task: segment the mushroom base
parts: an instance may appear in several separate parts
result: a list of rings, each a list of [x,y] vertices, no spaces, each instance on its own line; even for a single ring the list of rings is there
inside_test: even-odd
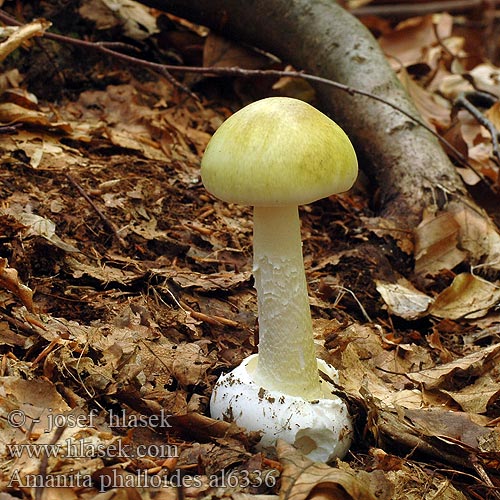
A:
[[[327,381],[321,380],[323,398],[312,401],[308,401],[300,397],[287,395],[274,390],[268,390],[255,383],[252,375],[256,368],[258,355],[256,354],[247,358],[232,371],[220,377],[216,384],[211,397],[210,408],[212,417],[220,420],[231,421],[250,431],[258,431],[263,434],[258,446],[262,450],[273,447],[278,438],[292,444],[313,461],[327,462],[335,458],[342,458],[347,452],[352,440],[352,422],[345,403],[331,392],[335,389]],[[317,359],[318,369],[334,381],[338,378],[337,371],[325,361]]]

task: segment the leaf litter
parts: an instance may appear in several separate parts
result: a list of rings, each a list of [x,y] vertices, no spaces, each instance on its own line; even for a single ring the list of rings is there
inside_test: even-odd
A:
[[[0,177],[1,268],[0,273],[0,415],[1,486],[6,495],[28,498],[108,498],[208,497],[213,498],[355,498],[487,498],[498,483],[500,375],[498,361],[498,233],[485,230],[484,216],[449,201],[445,210],[430,210],[413,235],[405,233],[374,214],[363,188],[301,208],[305,257],[318,353],[340,369],[339,391],[346,395],[357,423],[353,449],[345,459],[329,465],[311,463],[289,445],[278,442],[275,455],[258,454],[254,447],[258,437],[228,422],[213,421],[208,415],[208,399],[217,377],[257,350],[256,300],[251,277],[251,212],[247,207],[229,206],[206,194],[199,180],[199,159],[212,133],[237,105],[247,89],[241,82],[215,82],[219,85],[233,85],[229,99],[213,92],[214,77],[198,79],[200,103],[181,93],[167,78],[141,78],[121,70],[112,84],[89,89],[55,103],[34,98],[13,74],[6,80],[0,112],[2,124],[17,123],[15,133],[4,136]],[[427,121],[445,135],[452,123],[469,157],[488,179],[497,178],[488,135],[462,111],[454,116],[450,98],[468,87],[462,72],[498,91],[480,67],[457,70],[465,46],[453,32],[451,16],[417,18],[397,27],[381,41],[383,48],[398,62],[402,78]],[[170,18],[174,34],[198,43],[197,58],[209,58],[214,67],[240,61],[243,67],[269,65],[269,58],[231,44],[181,20]],[[88,1],[80,14],[92,19],[101,31],[127,25],[128,34],[140,40],[157,35],[150,10],[140,8],[144,27],[124,23],[129,1],[111,18],[107,2]],[[313,90],[286,81],[251,90],[313,96]],[[29,477],[45,477],[44,485],[23,486]],[[424,78],[415,78],[417,64],[425,64]],[[379,247],[394,249],[388,256]],[[111,488],[121,479],[124,488]]]

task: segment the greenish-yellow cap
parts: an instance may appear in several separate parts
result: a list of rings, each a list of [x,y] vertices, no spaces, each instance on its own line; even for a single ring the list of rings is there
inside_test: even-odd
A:
[[[355,182],[358,170],[356,155],[349,138],[336,123],[312,106],[300,100],[284,97],[272,97],[257,101],[241,109],[226,120],[215,133],[208,144],[201,163],[201,176],[206,189],[215,196],[227,202],[256,206],[277,206],[306,204],[330,195],[347,191]]]

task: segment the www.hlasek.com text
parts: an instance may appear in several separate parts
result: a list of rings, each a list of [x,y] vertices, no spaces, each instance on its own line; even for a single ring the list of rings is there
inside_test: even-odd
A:
[[[61,442],[52,444],[34,443],[29,443],[7,444],[6,447],[11,457],[20,459],[23,455],[32,458],[53,457],[68,458],[143,458],[148,457],[162,459],[178,457],[178,449],[176,445],[164,444],[151,444],[147,445],[139,444],[135,445],[124,443],[121,438],[111,443],[96,442],[90,439],[75,439],[69,438]]]

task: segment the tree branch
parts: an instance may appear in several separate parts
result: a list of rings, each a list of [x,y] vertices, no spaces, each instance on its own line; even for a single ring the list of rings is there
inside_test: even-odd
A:
[[[369,177],[377,181],[381,203],[380,215],[395,220],[401,228],[411,228],[419,223],[424,208],[435,204],[436,199],[446,203],[440,186],[458,198],[468,196],[460,177],[438,141],[428,129],[415,125],[415,119],[422,120],[372,35],[357,19],[331,0],[253,0],[247,3],[236,0],[140,0],[145,4],[212,28],[226,36],[273,53],[285,61],[306,72],[370,95],[350,94],[336,87],[320,85],[316,87],[323,108],[345,129],[353,142]],[[398,107],[398,112],[380,101],[387,101]],[[372,96],[377,96],[379,101],[375,102]]]

